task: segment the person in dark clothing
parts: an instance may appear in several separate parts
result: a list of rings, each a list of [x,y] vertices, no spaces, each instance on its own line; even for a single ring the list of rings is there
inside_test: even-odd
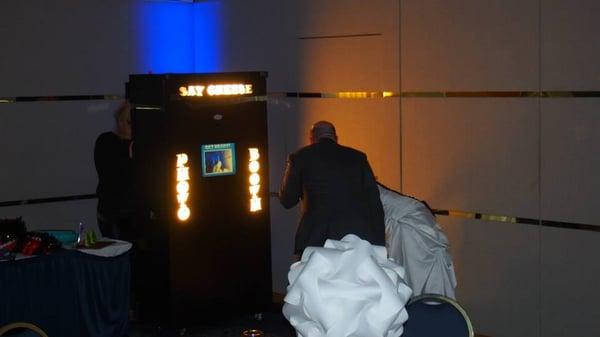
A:
[[[97,138],[94,149],[94,157],[95,165],[98,176],[97,194],[98,198],[97,213],[98,225],[103,237],[134,241],[134,213],[132,171],[132,153],[130,105],[126,102],[120,106],[115,115],[117,130],[103,133]]]
[[[131,286],[129,315],[131,320],[137,320],[139,308],[138,298],[143,280],[139,277],[142,259],[139,251],[140,235],[135,225],[135,208],[133,188],[133,173],[130,106],[128,102],[124,102],[118,109],[115,114],[116,127],[114,131],[106,132],[99,135],[96,141],[94,149],[94,157],[95,165],[98,176],[97,194],[98,198],[97,213],[98,226],[103,237],[128,241],[133,244],[131,252]]]
[[[295,239],[295,254],[300,255],[306,246],[322,246],[327,239],[339,240],[347,234],[354,234],[374,245],[385,245],[385,232],[384,215],[377,184],[365,153],[338,144],[335,128],[330,122],[321,121],[314,124],[310,132],[310,145],[302,148],[289,156],[279,195],[280,202],[286,208],[292,208],[302,199],[302,213]]]

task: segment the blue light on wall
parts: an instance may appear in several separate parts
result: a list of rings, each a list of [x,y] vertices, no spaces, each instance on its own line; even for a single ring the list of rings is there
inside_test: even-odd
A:
[[[211,1],[199,3],[186,3],[155,1],[144,1],[139,4],[140,55],[139,59],[144,73],[173,73],[212,72],[219,71],[221,21],[220,16],[220,4],[215,1]]]
[[[223,40],[222,34],[223,30],[221,19],[221,3],[217,1],[206,1],[199,3],[193,3],[193,15],[195,32],[193,37],[194,43],[194,66],[195,72],[215,72],[221,70],[221,44]]]

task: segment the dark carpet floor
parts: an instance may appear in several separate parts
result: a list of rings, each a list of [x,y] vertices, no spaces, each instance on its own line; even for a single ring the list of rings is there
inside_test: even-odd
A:
[[[176,337],[180,336],[195,337],[240,337],[245,330],[253,329],[257,329],[263,332],[263,337],[296,337],[295,331],[289,324],[279,309],[262,313],[262,319],[258,319],[253,315],[237,317],[210,324],[200,324],[196,326],[175,329],[159,327],[154,325],[141,325],[133,323],[130,326],[130,330],[129,337]]]

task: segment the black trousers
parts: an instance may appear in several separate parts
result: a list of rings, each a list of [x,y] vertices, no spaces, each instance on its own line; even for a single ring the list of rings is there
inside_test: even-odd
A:
[[[138,236],[135,229],[135,221],[134,214],[129,212],[115,212],[97,211],[97,223],[103,237],[104,237],[133,242],[136,238]]]

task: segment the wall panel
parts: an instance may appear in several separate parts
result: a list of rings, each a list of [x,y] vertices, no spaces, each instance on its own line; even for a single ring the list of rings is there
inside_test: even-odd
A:
[[[296,44],[291,50],[298,52],[297,63],[297,82],[290,87],[291,91],[325,92],[332,91],[368,91],[399,90],[399,4],[395,1],[381,0],[366,2],[355,0],[347,1],[339,0],[323,2],[312,0],[310,1],[292,1],[286,2],[284,14],[284,26],[288,27]]]
[[[546,100],[542,101],[541,141],[542,160],[541,165],[541,188],[542,194],[541,215],[543,219],[548,220],[600,225],[600,179],[597,174],[600,170],[600,133],[600,98],[568,98]]]
[[[272,276],[273,292],[281,294],[286,294],[286,288],[288,285],[287,275],[291,264],[295,261],[293,257],[294,251],[294,238],[299,217],[299,207],[297,207],[287,210],[281,206],[277,198],[271,198],[271,205],[270,209],[271,219],[271,244]]]
[[[538,77],[539,53],[537,49],[539,34],[538,0],[493,0],[489,1],[469,0],[450,1],[438,0],[402,0],[401,5],[401,33],[402,91],[476,91],[499,90],[515,91],[524,90],[537,90],[539,83]]]
[[[391,32],[395,30],[398,18],[398,2],[387,0],[374,0],[367,2],[360,0],[332,0],[328,1],[312,0],[293,0],[286,2],[287,17],[293,25],[293,31],[298,37],[327,36]]]
[[[539,227],[522,225],[438,216],[438,220],[447,234],[450,242],[457,276],[457,301],[464,306],[472,321],[475,331],[486,336],[501,337],[532,337],[541,336],[539,321],[540,299],[539,280],[540,264]]]
[[[540,307],[541,317],[541,330],[540,335],[546,337],[595,336],[600,335],[600,325],[598,321],[598,309],[597,304],[600,298],[597,288],[600,281],[600,266],[597,261],[597,257],[600,256],[600,233],[556,228],[543,228],[541,239],[541,303]]]
[[[297,126],[292,124],[289,120],[294,120],[298,110],[298,99],[280,98],[269,98],[267,107],[268,117],[269,141],[269,149],[270,185],[272,191],[277,192],[279,188],[287,159],[289,153],[296,150],[297,143],[295,137],[300,134],[300,130],[297,130]],[[288,143],[294,138],[294,144]]]
[[[93,152],[96,137],[102,132],[112,130],[114,123],[113,114],[121,101],[97,101],[34,102],[28,103],[0,104],[0,153],[2,153],[2,175],[0,175],[0,201],[43,198],[71,195],[95,193],[97,178],[94,165]]]
[[[303,40],[298,41],[302,62],[300,66],[299,91],[304,92],[370,91],[382,91],[388,89],[383,84],[384,47],[385,39],[379,36],[327,39]]]
[[[86,1],[66,0],[61,2],[37,0],[28,1],[4,0],[0,12],[0,40],[3,44],[0,65],[0,97],[99,94],[124,94],[124,85],[128,74],[141,71],[136,65],[138,54],[138,28],[136,24],[136,1],[109,0],[101,1]]]
[[[222,4],[222,23],[222,29],[219,33],[222,37],[222,52],[220,60],[222,71],[267,71],[269,75],[267,82],[269,92],[288,90],[297,77],[299,54],[294,39],[290,22],[284,20],[286,2],[274,0],[261,0],[255,1],[233,0]]]
[[[600,2],[592,0],[475,1],[403,0],[401,4],[401,82],[403,91],[432,96],[441,91],[440,98],[404,98],[402,104],[402,166],[403,192],[427,200],[432,207],[529,218],[533,221],[560,226],[560,222],[600,225],[597,213],[599,182],[596,172],[600,169],[597,132],[600,128],[598,106],[600,44],[598,40]],[[595,316],[595,286],[600,278],[594,259],[598,254],[598,235],[594,229],[555,228],[521,223],[491,222],[453,217],[440,217],[452,243],[459,283],[458,296],[473,318],[476,331],[489,336],[552,336],[597,335],[600,327]],[[489,98],[449,98],[455,91],[466,91]],[[519,92],[543,98],[517,97]],[[496,91],[508,91],[508,97],[501,97]]]
[[[402,106],[402,162],[403,192],[425,200],[434,208],[473,211],[490,214],[530,217],[537,218],[539,201],[538,192],[539,183],[538,168],[539,150],[537,99],[512,99],[508,98],[486,99],[470,98],[462,99],[414,98],[403,99]]]
[[[600,2],[593,0],[541,0],[541,39],[540,43],[541,55],[541,85],[543,90],[550,90],[583,91],[587,90],[598,91],[600,87],[600,62],[600,46],[597,35],[600,30],[600,20],[598,19],[600,11]]]

